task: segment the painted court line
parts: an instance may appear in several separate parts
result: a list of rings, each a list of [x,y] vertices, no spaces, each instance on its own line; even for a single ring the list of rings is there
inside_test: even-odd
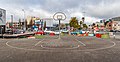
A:
[[[6,45],[11,48],[19,49],[23,50],[36,51],[43,51],[54,52],[56,50],[52,50],[52,48],[50,48],[51,50],[48,49],[42,45],[41,44],[41,48],[46,48],[48,50],[45,50],[33,49],[22,48],[14,46],[13,46],[9,44],[11,41],[7,41],[9,42],[6,42]],[[82,51],[80,52],[85,51],[92,51],[103,50],[111,48],[115,46],[117,44],[113,41],[111,41],[109,42],[113,44],[112,45],[107,47],[98,48],[94,49],[88,49],[82,50],[76,49],[78,50],[71,50],[74,51]],[[78,46],[71,48],[63,48],[66,49],[70,49],[79,48],[80,46],[79,44]],[[38,45],[41,41],[45,40],[44,39],[40,41],[39,41]],[[76,39],[76,40],[80,42],[80,41]],[[55,49],[57,49],[56,47]],[[58,49],[60,49],[59,47]],[[36,44],[37,44],[37,43],[36,42]],[[83,42],[83,44],[84,44],[84,43]],[[54,49],[55,48],[53,48],[53,49]]]
[[[49,49],[75,49],[80,47],[80,45],[76,46],[77,47],[65,48],[54,48],[44,47],[42,44],[41,46],[42,48]]]
[[[42,42],[43,40],[44,42],[44,39],[40,41],[35,44],[34,46],[36,46]]]
[[[43,50],[31,49],[22,48],[18,47],[12,46],[7,43],[11,42],[10,41],[6,42],[6,44],[8,47],[18,49],[23,50],[34,51],[50,51],[48,50]]]
[[[92,49],[80,50],[73,50],[76,51],[95,51],[108,49],[113,47],[117,45],[116,44],[114,41],[109,41],[114,44],[111,45],[111,46],[99,48]]]
[[[77,39],[75,40],[77,41],[83,45],[84,46],[86,46],[86,44],[82,42]]]

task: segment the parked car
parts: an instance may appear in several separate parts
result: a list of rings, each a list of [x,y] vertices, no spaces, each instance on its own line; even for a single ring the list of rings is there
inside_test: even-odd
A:
[[[59,35],[61,32],[61,30],[59,34],[59,30],[56,30],[52,33],[55,33],[55,35]]]
[[[71,32],[71,36],[72,35],[82,34],[84,32],[80,30],[75,30],[77,31]]]
[[[12,29],[8,29],[4,32],[7,34],[13,34],[13,30]]]
[[[50,30],[45,30],[45,32],[44,30],[45,34],[49,34],[55,32]]]
[[[15,34],[21,34],[25,33],[25,31],[20,29],[17,29],[12,32]]]
[[[61,32],[62,32],[66,33],[70,31],[68,30],[61,30]]]
[[[45,32],[41,30],[37,31],[35,34],[41,35],[45,35]]]

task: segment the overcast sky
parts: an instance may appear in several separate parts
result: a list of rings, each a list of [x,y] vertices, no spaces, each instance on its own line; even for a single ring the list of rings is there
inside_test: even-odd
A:
[[[83,13],[84,12],[85,12],[86,20],[85,22],[88,23],[90,23],[98,21],[100,19],[106,19],[108,18],[120,16],[120,0],[0,0],[0,8],[2,8],[6,10],[7,12],[7,21],[11,20],[10,19],[10,15],[14,15],[14,20],[18,20],[19,18],[23,18],[23,13],[22,9],[24,9],[26,13],[26,16],[36,16],[42,18],[47,18],[52,17],[55,12],[64,12],[67,16],[67,20],[64,22],[68,22],[71,16],[72,17],[78,17],[76,18],[80,19],[84,16]]]

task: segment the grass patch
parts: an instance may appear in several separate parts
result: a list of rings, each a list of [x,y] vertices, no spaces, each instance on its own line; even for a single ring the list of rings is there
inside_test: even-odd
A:
[[[21,36],[18,38],[28,38],[25,36]]]
[[[41,39],[45,37],[46,36],[40,35],[35,35],[36,40],[37,39]]]

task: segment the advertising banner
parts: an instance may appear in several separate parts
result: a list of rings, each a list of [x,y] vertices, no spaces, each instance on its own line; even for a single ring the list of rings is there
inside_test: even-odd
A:
[[[6,10],[0,8],[0,25],[6,25]]]

